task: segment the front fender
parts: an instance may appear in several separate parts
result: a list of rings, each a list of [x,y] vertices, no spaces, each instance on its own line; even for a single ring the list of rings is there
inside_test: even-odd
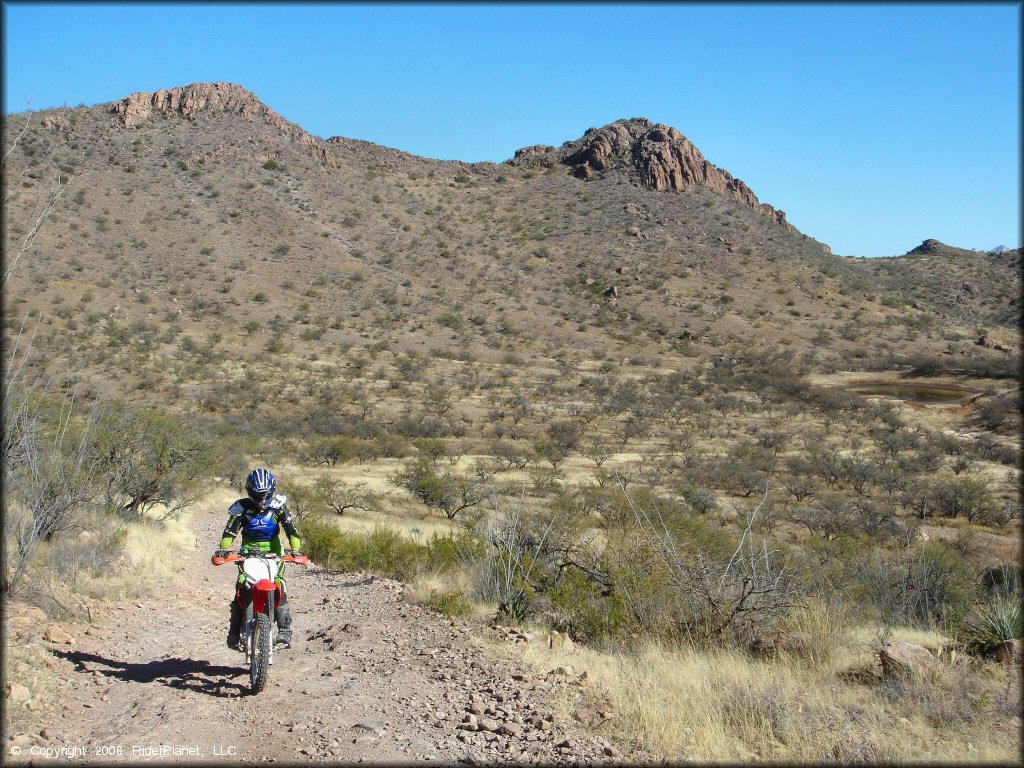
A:
[[[252,591],[253,611],[257,614],[265,612],[267,603],[268,595],[274,592],[275,596],[274,600],[275,606],[281,602],[281,590],[279,585],[275,582],[268,579],[263,579],[252,586]]]

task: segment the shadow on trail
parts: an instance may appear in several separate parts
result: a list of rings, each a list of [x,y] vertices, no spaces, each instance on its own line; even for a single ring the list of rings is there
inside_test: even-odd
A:
[[[124,662],[81,651],[54,650],[53,653],[74,663],[80,671],[91,672],[129,682],[158,683],[174,688],[193,691],[217,697],[232,697],[247,694],[248,687],[224,679],[240,675],[244,670],[239,666],[214,665],[205,660],[177,657],[141,663]]]

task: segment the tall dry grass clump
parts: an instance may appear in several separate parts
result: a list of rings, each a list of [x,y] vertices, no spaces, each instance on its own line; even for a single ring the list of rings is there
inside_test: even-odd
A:
[[[1020,705],[1020,673],[1011,671],[1008,677],[975,668],[969,660],[953,664],[936,680],[915,679],[867,684],[847,681],[840,674],[850,659],[871,663],[867,650],[843,649],[831,663],[813,664],[789,655],[762,662],[736,649],[704,649],[648,641],[630,654],[609,654],[578,647],[571,655],[530,644],[523,653],[534,666],[545,671],[565,662],[587,670],[595,690],[606,696],[617,713],[618,736],[648,748],[657,760],[824,762],[930,761],[952,763],[1010,761],[1019,753],[1019,731],[1010,720]]]

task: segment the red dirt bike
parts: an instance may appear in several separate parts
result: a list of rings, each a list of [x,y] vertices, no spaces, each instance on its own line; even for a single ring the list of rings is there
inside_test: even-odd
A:
[[[226,557],[213,556],[210,561],[217,566],[234,561],[245,578],[236,598],[244,609],[244,622],[241,628],[240,642],[250,669],[250,684],[252,693],[259,693],[265,688],[268,677],[268,667],[272,664],[276,636],[275,607],[282,599],[281,589],[276,580],[282,562],[291,562],[304,566],[308,565],[308,559],[304,554],[297,557],[291,555],[279,556],[275,553],[255,550],[243,550],[237,553],[229,552]]]

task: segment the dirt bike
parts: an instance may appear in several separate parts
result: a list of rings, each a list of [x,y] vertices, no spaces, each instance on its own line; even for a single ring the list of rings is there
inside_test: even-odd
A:
[[[214,555],[210,561],[216,566],[235,561],[244,580],[236,598],[244,609],[244,622],[241,628],[240,645],[250,669],[250,688],[252,693],[260,693],[266,687],[269,666],[273,664],[276,628],[275,617],[275,607],[281,600],[281,588],[276,579],[282,562],[291,562],[304,566],[309,564],[306,555],[295,556],[289,555],[279,556],[275,553],[255,550],[243,550],[237,553],[231,551],[224,557]]]

